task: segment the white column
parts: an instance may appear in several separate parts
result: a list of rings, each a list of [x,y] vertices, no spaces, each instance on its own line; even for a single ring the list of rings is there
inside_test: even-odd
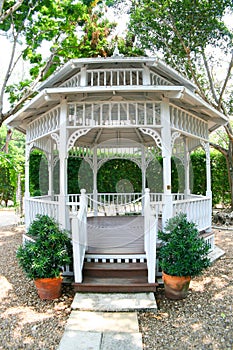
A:
[[[149,66],[148,68],[145,64],[144,66],[143,71],[143,85],[150,85],[150,71]]]
[[[29,168],[30,152],[31,148],[30,144],[26,144],[25,161],[25,189],[24,202],[25,220],[25,225],[26,229],[29,227],[30,223],[30,205],[29,201],[30,197],[30,192],[29,187],[30,189],[29,183],[30,179],[29,178]]]
[[[205,144],[206,160],[206,176],[207,182],[206,195],[208,196],[212,196],[211,185],[211,173],[210,156],[210,150],[209,143],[207,143]]]
[[[94,201],[93,204],[94,212],[94,216],[98,216],[98,207],[97,203],[98,195],[97,197],[98,192],[97,187],[97,170],[98,172],[97,165],[97,146],[94,147],[93,158],[93,197]]]
[[[184,188],[185,200],[190,194],[190,157],[188,145],[188,141],[187,137],[185,137],[184,142],[185,147],[184,154],[184,162],[185,180],[185,190]]]
[[[142,195],[146,194],[145,193],[146,183],[146,170],[145,153],[145,149],[143,145],[142,144],[142,149],[141,164],[142,180]],[[144,215],[144,206],[145,200],[143,196],[142,201],[142,215]]]
[[[209,229],[205,231],[211,231],[212,223],[212,200],[211,181],[211,173],[210,154],[210,150],[209,143],[207,143],[205,144],[206,160],[206,195],[209,199],[209,206],[208,210],[209,214],[208,217],[209,225]]]
[[[51,200],[53,200],[53,196],[54,192],[53,187],[53,149],[52,147],[53,143],[51,139],[49,141],[49,151],[50,153],[48,155],[48,168],[49,184],[48,195],[51,196]]]
[[[85,87],[83,86],[87,86],[87,76],[86,67],[82,67],[81,69],[81,73],[80,86]]]
[[[171,145],[171,132],[170,117],[169,100],[166,98],[164,98],[161,104],[161,121],[162,127],[161,131],[162,141],[162,146],[163,168],[163,203],[162,224],[164,228],[165,223],[168,219],[172,217],[173,213],[173,209],[171,189],[171,156],[172,152]]]
[[[60,183],[59,206],[59,222],[62,227],[68,229],[70,228],[69,219],[69,213],[66,207],[67,185],[67,156],[68,158],[67,149],[67,130],[66,126],[67,122],[67,100],[63,99],[60,104],[60,139],[59,148],[60,170]]]

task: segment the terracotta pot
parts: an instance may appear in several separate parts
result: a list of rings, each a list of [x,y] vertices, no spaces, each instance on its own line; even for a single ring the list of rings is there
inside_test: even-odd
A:
[[[187,295],[191,278],[190,276],[181,276],[183,277],[177,276],[172,276],[165,274],[167,273],[162,272],[162,278],[164,282],[165,292],[165,296],[170,299],[176,300],[185,298]]]
[[[35,285],[37,289],[38,294],[41,300],[42,299],[51,300],[59,298],[61,296],[62,284],[62,277],[57,277],[59,278],[54,277],[56,278],[46,278],[38,279],[34,280]]]

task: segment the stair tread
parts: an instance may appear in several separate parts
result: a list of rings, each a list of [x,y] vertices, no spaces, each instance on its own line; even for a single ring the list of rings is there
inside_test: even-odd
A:
[[[120,292],[124,293],[135,292],[155,292],[158,286],[158,282],[152,283],[148,283],[147,277],[128,278],[104,278],[84,277],[83,283],[74,283],[73,285],[75,291],[86,292],[92,292],[109,293],[114,292],[118,293]]]

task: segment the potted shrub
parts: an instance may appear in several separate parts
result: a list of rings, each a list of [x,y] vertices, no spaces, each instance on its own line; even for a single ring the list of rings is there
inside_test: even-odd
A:
[[[71,259],[72,248],[68,232],[60,229],[58,224],[53,219],[46,215],[38,215],[35,220],[31,224],[27,233],[31,240],[25,240],[24,244],[19,247],[16,254],[20,265],[28,277],[34,280],[40,299],[54,299],[60,297],[62,284],[61,267],[70,263]]]
[[[203,271],[206,268],[210,265],[210,261],[208,257],[209,245],[205,242],[203,238],[200,238],[198,230],[195,223],[188,221],[186,214],[182,213],[168,220],[163,231],[158,231],[158,237],[162,240],[162,245],[159,251],[159,263],[162,269],[162,276],[164,283],[166,297],[170,299],[181,299],[186,297],[188,290],[191,278],[200,275]]]

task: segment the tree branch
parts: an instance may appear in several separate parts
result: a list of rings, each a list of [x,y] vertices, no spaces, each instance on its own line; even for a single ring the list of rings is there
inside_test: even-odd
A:
[[[181,43],[186,54],[188,62],[189,67],[193,78],[195,83],[199,89],[200,95],[206,102],[209,102],[205,93],[200,85],[195,73],[192,66],[192,61],[190,56],[190,52],[191,52],[189,47],[187,47],[175,24],[173,19],[171,15],[170,17],[171,21],[171,28],[177,36]],[[169,25],[168,22],[167,25]]]
[[[4,3],[4,0],[0,0],[0,19],[1,17]]]
[[[233,50],[232,52],[231,61],[230,61],[226,77],[220,93],[218,104],[219,109],[220,108],[222,104],[222,98],[224,93],[229,80],[230,79],[231,71],[233,67]]]
[[[233,133],[232,128],[230,124],[231,123],[227,123],[224,127],[226,132],[228,136],[231,141],[232,143],[233,141]]]
[[[14,5],[8,9],[8,10],[1,14],[1,7],[1,5],[3,9],[4,0],[0,2],[0,12],[1,16],[0,17],[0,22],[3,22],[5,20],[19,8],[22,4],[24,0],[18,0],[18,2]]]
[[[5,76],[3,80],[3,81],[0,93],[0,121],[2,121],[1,118],[2,117],[3,103],[4,94],[7,83],[10,77],[10,73],[12,68],[14,57],[16,49],[17,40],[17,36],[14,36],[14,39],[12,48],[11,55],[8,66]]]
[[[21,98],[10,110],[3,114],[2,115],[2,121],[6,120],[9,117],[17,112],[21,109],[23,104],[31,97],[36,93],[36,90],[35,89],[37,85],[41,80],[46,73],[48,69],[52,66],[53,62],[53,58],[54,58],[55,53],[56,52],[52,53],[48,60],[47,60],[45,64],[41,69],[40,73],[36,79],[34,80],[32,85],[26,91],[25,89],[25,93]]]
[[[227,150],[221,146],[217,144],[210,142],[210,144],[209,142],[210,146],[214,148],[224,155],[226,158],[227,154]]]
[[[212,76],[211,75],[209,67],[205,54],[204,50],[201,51],[203,52],[201,52],[204,64],[206,70],[209,83],[210,88],[212,93],[212,95],[216,103],[218,103],[218,98],[214,87],[213,80]]]

